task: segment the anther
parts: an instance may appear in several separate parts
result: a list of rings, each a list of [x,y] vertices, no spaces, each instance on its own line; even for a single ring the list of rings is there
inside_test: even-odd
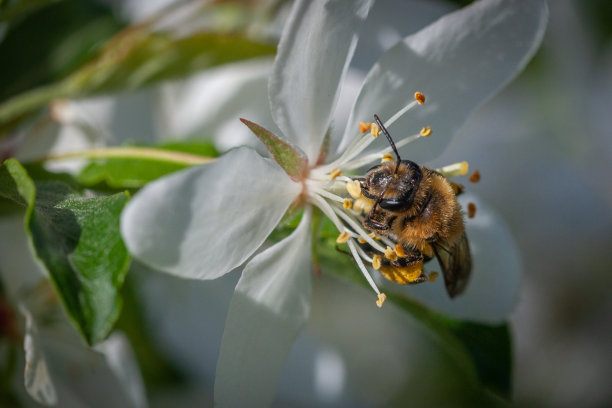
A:
[[[468,214],[468,218],[474,218],[477,209],[475,204],[471,202],[467,204]]]
[[[464,161],[445,166],[437,170],[441,173],[446,177],[449,178],[457,176],[462,176],[467,174],[469,170],[468,162]]]
[[[379,270],[382,264],[382,257],[378,254],[377,254],[373,256],[372,261],[372,266],[375,270]]]
[[[424,137],[428,137],[432,135],[432,131],[431,127],[427,126],[425,127],[423,127],[420,132],[420,135]]]
[[[340,244],[348,242],[349,238],[350,240],[350,235],[347,231],[343,231],[337,238],[335,242]]]
[[[421,105],[425,103],[425,95],[420,92],[415,92],[414,97],[417,101]]]
[[[365,244],[367,242],[364,238],[360,237],[358,239],[358,243],[363,244]]]
[[[437,272],[431,272],[428,277],[428,281],[433,283],[434,282],[435,282],[439,275]]]
[[[402,258],[406,256],[404,249],[402,245],[398,243],[395,247],[395,253],[396,253],[398,257]]]
[[[397,255],[395,251],[391,248],[388,245],[387,248],[385,251],[385,257],[390,260],[393,261],[397,259]]]
[[[386,295],[384,293],[380,293],[378,296],[378,300],[376,301],[376,305],[380,308],[381,308],[386,299]]]
[[[350,199],[346,198],[348,199],[344,199],[343,204],[343,208],[349,210],[347,209],[351,209],[353,205],[353,203],[352,199]]]
[[[390,162],[391,162],[395,161],[394,157],[389,153],[386,153],[381,159],[381,163]]]
[[[341,170],[336,168],[330,171],[330,180],[333,180],[338,177],[342,175],[342,174]]]
[[[379,137],[380,133],[380,129],[378,125],[376,123],[372,123],[371,126],[370,132],[373,137],[375,138]]]
[[[368,236],[376,240],[380,240],[380,237],[378,236],[373,232],[372,232],[368,234]]]
[[[477,170],[476,169],[470,177],[469,176],[469,181],[473,183],[475,183],[479,181],[481,177],[479,171]]]
[[[352,198],[357,199],[362,196],[361,195],[361,184],[357,179],[353,181],[346,184],[346,188],[348,192],[351,196]]]
[[[361,133],[365,133],[370,130],[371,126],[372,125],[368,122],[359,122],[359,129]]]

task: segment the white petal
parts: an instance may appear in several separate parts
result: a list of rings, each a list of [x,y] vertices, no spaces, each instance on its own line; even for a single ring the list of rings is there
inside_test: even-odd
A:
[[[491,97],[520,72],[540,44],[546,24],[547,9],[545,0],[482,0],[454,13],[447,15],[414,35],[408,37],[384,54],[368,75],[347,126],[341,146],[342,149],[357,133],[359,121],[372,121],[373,114],[378,114],[384,122],[412,100],[416,91],[424,93],[427,100],[423,106],[418,106],[401,118],[388,129],[396,141],[406,135],[418,133],[423,126],[431,126],[434,134],[430,138],[413,143],[402,149],[405,159],[423,161],[438,156],[448,143],[450,138],[471,112]],[[387,143],[382,137],[376,144],[380,147]]]
[[[122,214],[122,235],[131,254],[153,268],[187,278],[213,279],[222,275],[244,262],[261,244],[275,227],[292,201],[297,197],[301,188],[300,184],[292,182],[283,170],[270,160],[264,159],[250,148],[240,148],[230,152],[208,165],[193,167],[158,180],[148,185],[135,195]]]
[[[404,293],[441,312],[453,317],[493,323],[503,321],[510,313],[515,305],[522,268],[519,251],[513,237],[504,222],[484,203],[472,195],[464,194],[459,199],[464,209],[469,201],[475,203],[477,210],[475,218],[466,220],[466,229],[473,260],[472,274],[465,292],[451,300],[446,293],[442,276],[434,283],[427,283],[407,288]],[[426,271],[440,271],[439,266],[433,261],[425,266]]]
[[[266,407],[271,404],[281,371],[292,345],[308,318],[310,306],[311,280],[310,210],[306,210],[298,228],[287,238],[259,254],[245,267],[231,302],[221,346],[215,383],[215,407]]]
[[[269,85],[269,93],[272,116],[286,137],[303,149],[313,163],[318,156],[319,149],[329,125],[338,94],[339,84],[346,70],[357,41],[357,34],[370,6],[370,0],[331,0],[321,1],[297,0],[283,32]]]

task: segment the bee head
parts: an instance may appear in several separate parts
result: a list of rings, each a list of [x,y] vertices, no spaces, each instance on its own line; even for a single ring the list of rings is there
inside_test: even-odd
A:
[[[404,210],[412,206],[416,192],[420,184],[422,177],[422,172],[419,165],[409,160],[402,160],[399,164],[399,166],[394,163],[387,163],[371,168],[367,173],[362,182],[362,192],[366,197],[376,201],[381,208],[391,211],[399,211]]]

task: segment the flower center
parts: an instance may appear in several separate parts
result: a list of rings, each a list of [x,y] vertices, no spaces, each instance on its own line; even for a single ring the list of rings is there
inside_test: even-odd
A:
[[[366,279],[378,296],[377,304],[380,308],[387,297],[378,288],[367,268],[373,268],[392,281],[404,284],[416,283],[435,280],[437,273],[432,273],[428,276],[423,273],[423,261],[411,260],[401,244],[394,241],[393,234],[376,234],[365,227],[364,220],[377,204],[376,200],[363,194],[362,189],[363,176],[354,175],[355,170],[379,161],[383,163],[394,160],[391,146],[374,153],[362,154],[378,136],[381,130],[376,123],[360,123],[359,124],[360,136],[355,138],[341,155],[330,163],[311,168],[308,178],[304,180],[304,199],[319,208],[334,224],[340,233],[336,241],[339,244],[346,244],[350,253]],[[385,128],[391,125],[404,113],[425,102],[425,96],[417,91],[414,101],[399,111],[383,124]],[[467,162],[461,162],[436,170],[447,177],[467,173]],[[431,127],[425,127],[415,134],[398,141],[395,145],[398,149],[418,139],[432,135]]]

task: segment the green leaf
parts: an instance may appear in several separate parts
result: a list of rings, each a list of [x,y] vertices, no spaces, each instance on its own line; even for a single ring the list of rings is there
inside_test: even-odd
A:
[[[506,399],[511,398],[512,354],[511,334],[507,324],[491,325],[453,319],[431,310],[406,296],[385,291],[389,302],[407,312],[432,332],[440,344],[466,373],[478,384]],[[316,259],[325,271],[369,289],[369,285],[359,272],[351,257],[343,254],[336,248],[335,239],[338,233],[332,223],[325,218],[317,220],[317,229],[320,237],[315,242]]]
[[[56,82],[18,95],[0,105],[0,128],[11,125],[15,121],[32,112],[43,107],[52,99],[65,98],[74,98],[120,90],[134,89],[148,85],[161,80],[185,76],[203,69],[241,60],[273,54],[275,50],[274,46],[253,41],[239,34],[198,32],[188,37],[180,38],[171,35],[151,31],[151,27],[147,25],[129,27],[111,38],[94,58],[60,82]]]
[[[168,174],[189,167],[189,163],[172,162],[151,158],[110,158],[108,159],[91,161],[76,178],[83,186],[93,186],[104,182],[108,187],[121,189],[130,188],[139,188],[149,182]],[[158,148],[160,152],[166,151],[187,153],[204,157],[217,157],[218,153],[211,142],[203,141],[195,141],[179,141],[161,144]]]
[[[262,141],[274,159],[286,172],[293,180],[301,180],[306,173],[308,163],[307,158],[304,153],[295,146],[292,145],[287,141],[277,136],[271,132],[257,124],[248,120],[240,118],[240,120]]]
[[[89,345],[94,344],[104,339],[119,316],[122,301],[119,292],[129,265],[130,259],[119,233],[119,219],[121,211],[129,199],[126,193],[98,197],[79,195],[66,184],[55,181],[43,181],[35,184],[18,161],[9,158],[0,168],[0,197],[14,202],[26,208],[25,226],[33,249],[47,272],[66,311]]]

